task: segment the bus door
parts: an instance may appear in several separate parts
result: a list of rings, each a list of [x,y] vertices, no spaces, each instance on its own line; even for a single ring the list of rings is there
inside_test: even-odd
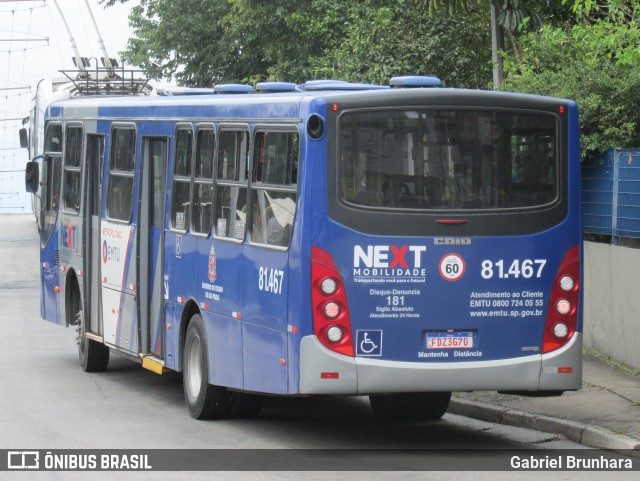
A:
[[[297,200],[297,181],[299,144],[297,130],[278,128],[258,128],[254,135],[250,205],[250,228],[249,243],[244,246],[244,271],[245,293],[243,313],[244,328],[243,335],[245,389],[280,393],[287,392],[287,371],[285,367],[288,359],[287,339],[288,331],[296,329],[289,321],[289,246],[292,236]],[[282,366],[281,370],[274,370],[274,366]]]
[[[88,274],[85,281],[89,283],[85,288],[85,312],[87,317],[85,327],[86,331],[102,335],[101,304],[101,262],[101,247],[100,220],[102,197],[102,183],[105,141],[104,136],[96,135],[87,135],[87,154],[85,187],[85,227],[86,251],[84,256],[85,262],[84,271]]]
[[[131,353],[138,354],[140,349],[137,317],[137,284],[136,273],[137,246],[135,226],[133,222],[136,148],[136,133],[134,125],[117,125],[112,129],[109,153],[106,186],[105,218],[101,222],[101,237],[102,317],[104,328],[104,342],[112,347]]]
[[[159,358],[164,358],[163,328],[163,304],[164,300],[163,279],[163,242],[165,175],[165,168],[167,161],[168,140],[164,138],[156,138],[144,137],[142,143],[142,162],[139,205],[138,240],[139,259],[137,269],[139,286],[138,297],[138,320],[142,353],[150,353]]]

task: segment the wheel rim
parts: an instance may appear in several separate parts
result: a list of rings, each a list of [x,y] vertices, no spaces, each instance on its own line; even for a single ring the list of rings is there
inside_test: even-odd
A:
[[[197,398],[201,388],[202,378],[201,351],[201,345],[199,337],[196,336],[191,340],[188,351],[187,362],[187,384],[189,393],[193,398]]]
[[[85,355],[86,345],[85,345],[87,341],[85,336],[84,321],[82,314],[82,311],[78,311],[76,315],[78,322],[78,337],[79,355],[81,360],[84,360]]]

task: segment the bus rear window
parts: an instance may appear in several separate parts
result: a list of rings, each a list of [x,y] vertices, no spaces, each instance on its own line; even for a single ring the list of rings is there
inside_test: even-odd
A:
[[[346,111],[340,118],[340,190],[342,202],[377,208],[439,210],[513,209],[546,205],[558,200],[558,185],[557,122],[553,115],[545,113],[478,110],[425,110]]]

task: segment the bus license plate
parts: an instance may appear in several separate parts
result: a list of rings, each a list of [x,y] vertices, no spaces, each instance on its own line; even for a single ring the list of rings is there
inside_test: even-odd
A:
[[[466,349],[474,347],[474,340],[472,332],[430,332],[426,334],[426,343],[427,349]]]

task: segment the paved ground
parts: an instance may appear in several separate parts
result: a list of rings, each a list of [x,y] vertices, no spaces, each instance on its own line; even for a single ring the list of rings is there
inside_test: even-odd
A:
[[[499,394],[495,392],[483,392],[463,393],[453,400],[449,412],[460,414],[480,419],[561,434],[569,439],[587,446],[617,450],[636,450],[636,455],[640,457],[640,372],[620,369],[609,364],[602,358],[585,354],[583,361],[583,388],[578,391],[565,393],[558,397],[539,398]]]

